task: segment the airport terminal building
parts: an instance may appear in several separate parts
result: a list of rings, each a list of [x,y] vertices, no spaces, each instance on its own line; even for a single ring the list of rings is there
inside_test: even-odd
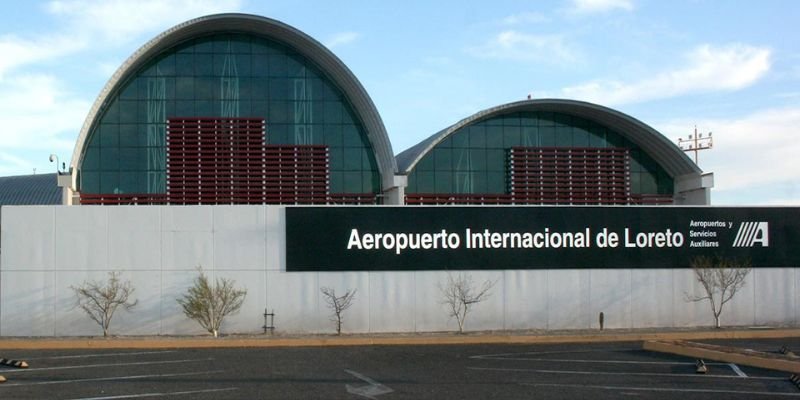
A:
[[[261,332],[265,310],[274,312],[278,332],[333,332],[320,287],[358,290],[353,307],[346,313],[345,332],[416,332],[452,330],[456,326],[441,303],[439,285],[452,273],[468,273],[476,282],[495,281],[491,298],[478,305],[465,326],[470,330],[595,328],[601,311],[609,328],[708,326],[713,320],[705,304],[684,301],[700,287],[688,266],[692,256],[711,255],[746,257],[754,262],[748,283],[722,316],[724,325],[795,325],[799,319],[797,257],[788,250],[798,242],[798,209],[710,208],[713,175],[705,173],[661,133],[633,117],[597,104],[561,99],[533,99],[495,106],[463,118],[396,156],[378,111],[360,82],[337,57],[313,38],[281,22],[255,15],[221,14],[191,20],[169,29],[142,46],[114,74],[98,96],[80,132],[68,169],[43,181],[41,176],[0,178],[0,336],[95,335],[98,329],[76,306],[72,287],[116,270],[133,283],[140,304],[130,313],[117,314],[111,333],[129,335],[201,334],[201,328],[185,317],[175,299],[185,293],[200,266],[212,276],[232,278],[249,292],[241,312],[227,320],[222,332]]]

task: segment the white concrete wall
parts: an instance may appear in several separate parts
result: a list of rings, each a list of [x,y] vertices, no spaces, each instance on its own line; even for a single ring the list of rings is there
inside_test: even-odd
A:
[[[437,283],[447,280],[447,271],[369,272],[285,272],[285,208],[277,206],[141,206],[99,207],[34,206],[2,208],[0,231],[0,336],[65,336],[102,334],[100,328],[75,306],[75,296],[71,288],[88,279],[105,280],[109,271],[118,271],[134,285],[139,303],[131,313],[119,310],[111,325],[111,334],[142,335],[205,334],[195,322],[187,319],[176,301],[191,284],[200,265],[210,276],[231,278],[249,291],[241,312],[227,319],[222,333],[261,333],[264,309],[274,310],[277,331],[324,333],[335,331],[319,287],[328,286],[342,294],[346,289],[358,289],[354,305],[344,313],[344,332],[411,332],[457,330],[440,299]],[[689,269],[553,269],[543,270],[469,271],[475,282],[496,281],[490,299],[477,305],[466,321],[466,330],[533,329],[598,329],[598,314],[603,311],[607,328],[712,326],[713,320],[707,303],[686,303],[685,293],[700,289]],[[723,310],[722,321],[724,325],[795,325],[800,317],[796,302],[800,277],[793,268],[755,268],[742,292]]]

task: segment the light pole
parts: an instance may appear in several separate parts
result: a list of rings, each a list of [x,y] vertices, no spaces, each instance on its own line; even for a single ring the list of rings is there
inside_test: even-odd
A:
[[[678,145],[684,152],[694,152],[694,163],[699,165],[698,158],[698,151],[703,150],[708,150],[713,148],[713,141],[712,132],[710,132],[704,137],[703,133],[698,133],[695,125],[694,134],[689,135],[688,139],[685,140],[681,138],[678,139]]]
[[[57,171],[58,175],[61,175],[66,172],[66,168],[65,163],[63,164],[59,167],[59,159],[57,155],[55,154],[50,154],[49,159],[50,163],[54,162],[56,163]]]

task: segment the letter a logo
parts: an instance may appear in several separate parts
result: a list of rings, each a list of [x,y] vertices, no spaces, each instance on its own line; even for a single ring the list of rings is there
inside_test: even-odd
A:
[[[735,239],[733,243],[733,247],[754,247],[756,243],[760,244],[763,247],[769,247],[769,226],[768,222],[744,222],[741,223]]]

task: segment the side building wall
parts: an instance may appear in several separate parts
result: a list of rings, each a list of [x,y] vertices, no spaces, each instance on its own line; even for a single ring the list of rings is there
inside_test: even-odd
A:
[[[112,335],[193,335],[206,333],[193,321],[187,319],[176,301],[188,289],[200,266],[212,277],[232,278],[249,292],[240,313],[229,318],[222,329],[223,333],[262,333],[264,309],[276,312],[274,323],[278,332],[331,333],[335,330],[319,287],[333,287],[339,294],[350,288],[358,289],[353,306],[345,312],[344,332],[415,332],[457,330],[457,326],[441,303],[437,283],[446,281],[447,271],[373,272],[285,272],[285,206],[119,206],[111,207],[23,206],[1,208],[0,243],[0,336],[77,336],[102,334],[100,328],[77,307],[72,287],[88,279],[105,280],[109,271],[122,271],[122,278],[132,281],[139,304],[130,313],[118,309],[111,326]],[[488,300],[477,305],[467,319],[465,330],[533,329],[599,329],[598,314],[603,311],[607,328],[683,327],[713,325],[708,303],[686,303],[684,294],[701,289],[689,269],[564,269],[538,270],[467,271],[476,282],[497,281]],[[754,268],[742,292],[727,306],[722,315],[723,325],[795,325],[800,318],[796,300],[800,276],[794,268]]]

